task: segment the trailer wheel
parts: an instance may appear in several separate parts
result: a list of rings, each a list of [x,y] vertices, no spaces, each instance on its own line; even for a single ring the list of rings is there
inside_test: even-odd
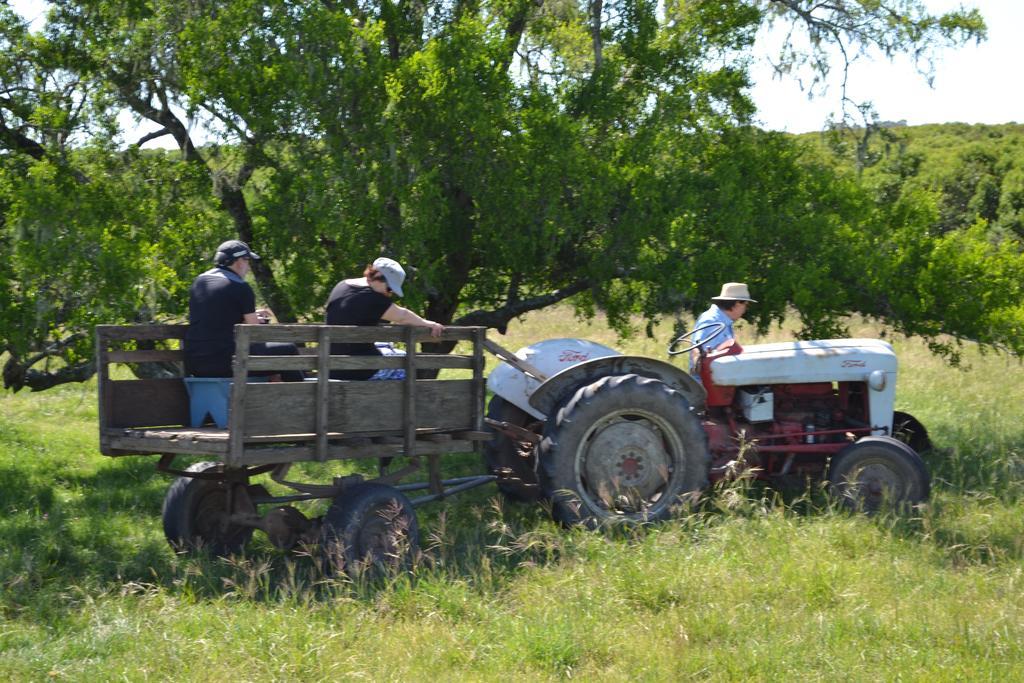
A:
[[[230,487],[236,487],[233,498],[234,512],[255,512],[243,484],[222,479],[206,479],[181,476],[172,483],[167,492],[162,507],[162,517],[165,536],[173,548],[192,552],[203,551],[221,557],[239,553],[250,539],[254,528],[230,523],[229,519],[231,512],[228,508]],[[188,467],[186,471],[199,473],[217,471],[223,466],[216,462],[198,462]]]
[[[892,437],[910,446],[915,452],[920,454],[932,449],[932,445],[927,431],[923,424],[912,415],[901,411],[895,411],[893,418]]]
[[[496,483],[498,488],[506,497],[517,501],[530,502],[538,500],[542,495],[536,470],[536,450],[533,444],[515,439],[488,427],[493,436],[490,441],[484,442],[483,449],[484,463],[490,473],[500,476]],[[510,402],[496,395],[489,401],[487,414],[488,418],[526,428],[530,425],[540,421]]]
[[[582,524],[593,528],[609,521],[639,522],[660,520],[669,516],[684,494],[698,491],[706,485],[710,456],[705,432],[685,397],[659,380],[629,374],[602,378],[580,389],[546,424],[540,451],[544,492],[551,498],[554,517],[566,525]]]
[[[847,508],[871,514],[887,508],[897,509],[922,502],[928,498],[930,491],[930,479],[923,461],[909,446],[893,438],[876,436],[863,438],[840,451],[831,459],[828,478],[833,495]]]
[[[323,520],[320,540],[329,572],[344,571],[352,576],[367,570],[372,572],[393,571],[407,567],[418,550],[418,523],[412,504],[404,494],[393,487],[378,483],[368,482],[352,486],[335,497]]]

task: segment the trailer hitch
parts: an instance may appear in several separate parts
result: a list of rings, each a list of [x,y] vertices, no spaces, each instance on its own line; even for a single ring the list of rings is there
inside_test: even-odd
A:
[[[528,442],[534,445],[539,444],[542,439],[541,435],[525,428],[505,421],[500,421],[489,418],[484,418],[484,423],[515,441],[522,442]]]

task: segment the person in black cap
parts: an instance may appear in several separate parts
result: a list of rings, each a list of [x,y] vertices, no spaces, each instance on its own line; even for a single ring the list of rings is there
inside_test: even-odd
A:
[[[445,327],[437,322],[425,319],[413,312],[392,302],[392,296],[402,296],[406,273],[400,264],[390,258],[380,257],[364,269],[363,277],[346,279],[337,283],[329,296],[325,311],[325,322],[330,325],[353,325],[368,326],[377,325],[382,320],[397,324],[427,327],[434,338],[440,336]],[[366,342],[362,343],[335,343],[331,345],[331,355],[392,355],[396,353],[390,346]],[[406,375],[402,369],[380,370],[333,370],[329,376],[333,379],[358,380],[401,379]]]
[[[189,325],[185,340],[185,367],[187,375],[201,377],[229,377],[233,376],[232,359],[235,350],[234,325],[268,322],[272,314],[268,309],[255,310],[255,293],[244,278],[250,272],[252,260],[259,260],[260,256],[252,251],[246,243],[238,240],[229,240],[219,245],[214,257],[215,267],[199,275],[191,286],[189,304]],[[295,344],[286,343],[263,342],[250,345],[251,355],[298,355]],[[284,381],[303,381],[302,373],[297,371],[280,372]],[[253,371],[251,375],[269,375],[278,373]]]

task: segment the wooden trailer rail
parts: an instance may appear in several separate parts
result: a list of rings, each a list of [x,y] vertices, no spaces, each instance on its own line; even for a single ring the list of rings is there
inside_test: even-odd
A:
[[[101,453],[111,456],[134,454],[202,454],[215,456],[232,468],[315,460],[414,456],[475,451],[490,436],[483,431],[485,387],[483,352],[486,329],[479,327],[447,328],[440,340],[432,339],[424,328],[397,326],[362,327],[317,325],[236,325],[236,350],[227,429],[189,426],[189,401],[182,375],[184,325],[140,325],[134,326],[96,326]],[[406,356],[331,356],[331,342],[404,342]],[[152,379],[114,379],[109,368],[116,363],[157,363],[178,368],[171,376]],[[359,381],[327,380],[330,370],[404,368],[405,380]],[[300,356],[255,356],[248,353],[251,342],[293,342],[301,346]],[[278,371],[299,370],[307,374],[306,382],[246,382],[250,371]],[[424,353],[419,346],[430,341],[470,342],[470,352],[460,354]],[[426,379],[422,372],[451,369],[467,371],[468,378]]]

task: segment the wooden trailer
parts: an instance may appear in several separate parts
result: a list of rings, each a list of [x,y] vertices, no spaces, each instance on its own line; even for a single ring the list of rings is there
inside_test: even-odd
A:
[[[185,325],[97,326],[100,448],[104,456],[159,455],[158,469],[177,476],[168,491],[162,510],[165,534],[172,545],[188,549],[203,548],[221,556],[241,550],[257,528],[263,530],[277,547],[288,548],[300,543],[318,543],[337,566],[368,559],[378,564],[414,552],[418,535],[414,506],[491,482],[490,474],[445,480],[441,473],[441,455],[477,451],[490,434],[484,430],[484,327],[447,328],[440,340],[431,339],[423,328],[395,326],[363,327],[317,325],[236,325],[236,354],[229,388],[224,386],[228,410],[223,428],[209,422],[195,425],[182,368]],[[303,483],[286,479],[293,463],[376,458],[378,475],[368,479],[359,475],[339,477],[328,483]],[[331,342],[389,342],[405,344],[405,356],[335,356],[330,353]],[[404,368],[406,379],[374,381],[328,380],[330,370]],[[301,348],[298,356],[261,356],[249,354],[251,342],[293,342]],[[323,518],[308,519],[292,503],[328,498],[333,501]],[[424,341],[462,341],[468,352],[447,354],[425,353],[420,347]],[[282,382],[250,374],[302,370],[305,382]],[[274,495],[251,478],[266,474],[294,493]],[[136,365],[138,379],[111,375],[112,364]],[[178,456],[209,456],[183,470],[174,466]],[[433,378],[439,370],[460,370],[458,378]],[[406,478],[425,473],[426,482],[406,483]],[[427,492],[411,501],[405,491]]]

